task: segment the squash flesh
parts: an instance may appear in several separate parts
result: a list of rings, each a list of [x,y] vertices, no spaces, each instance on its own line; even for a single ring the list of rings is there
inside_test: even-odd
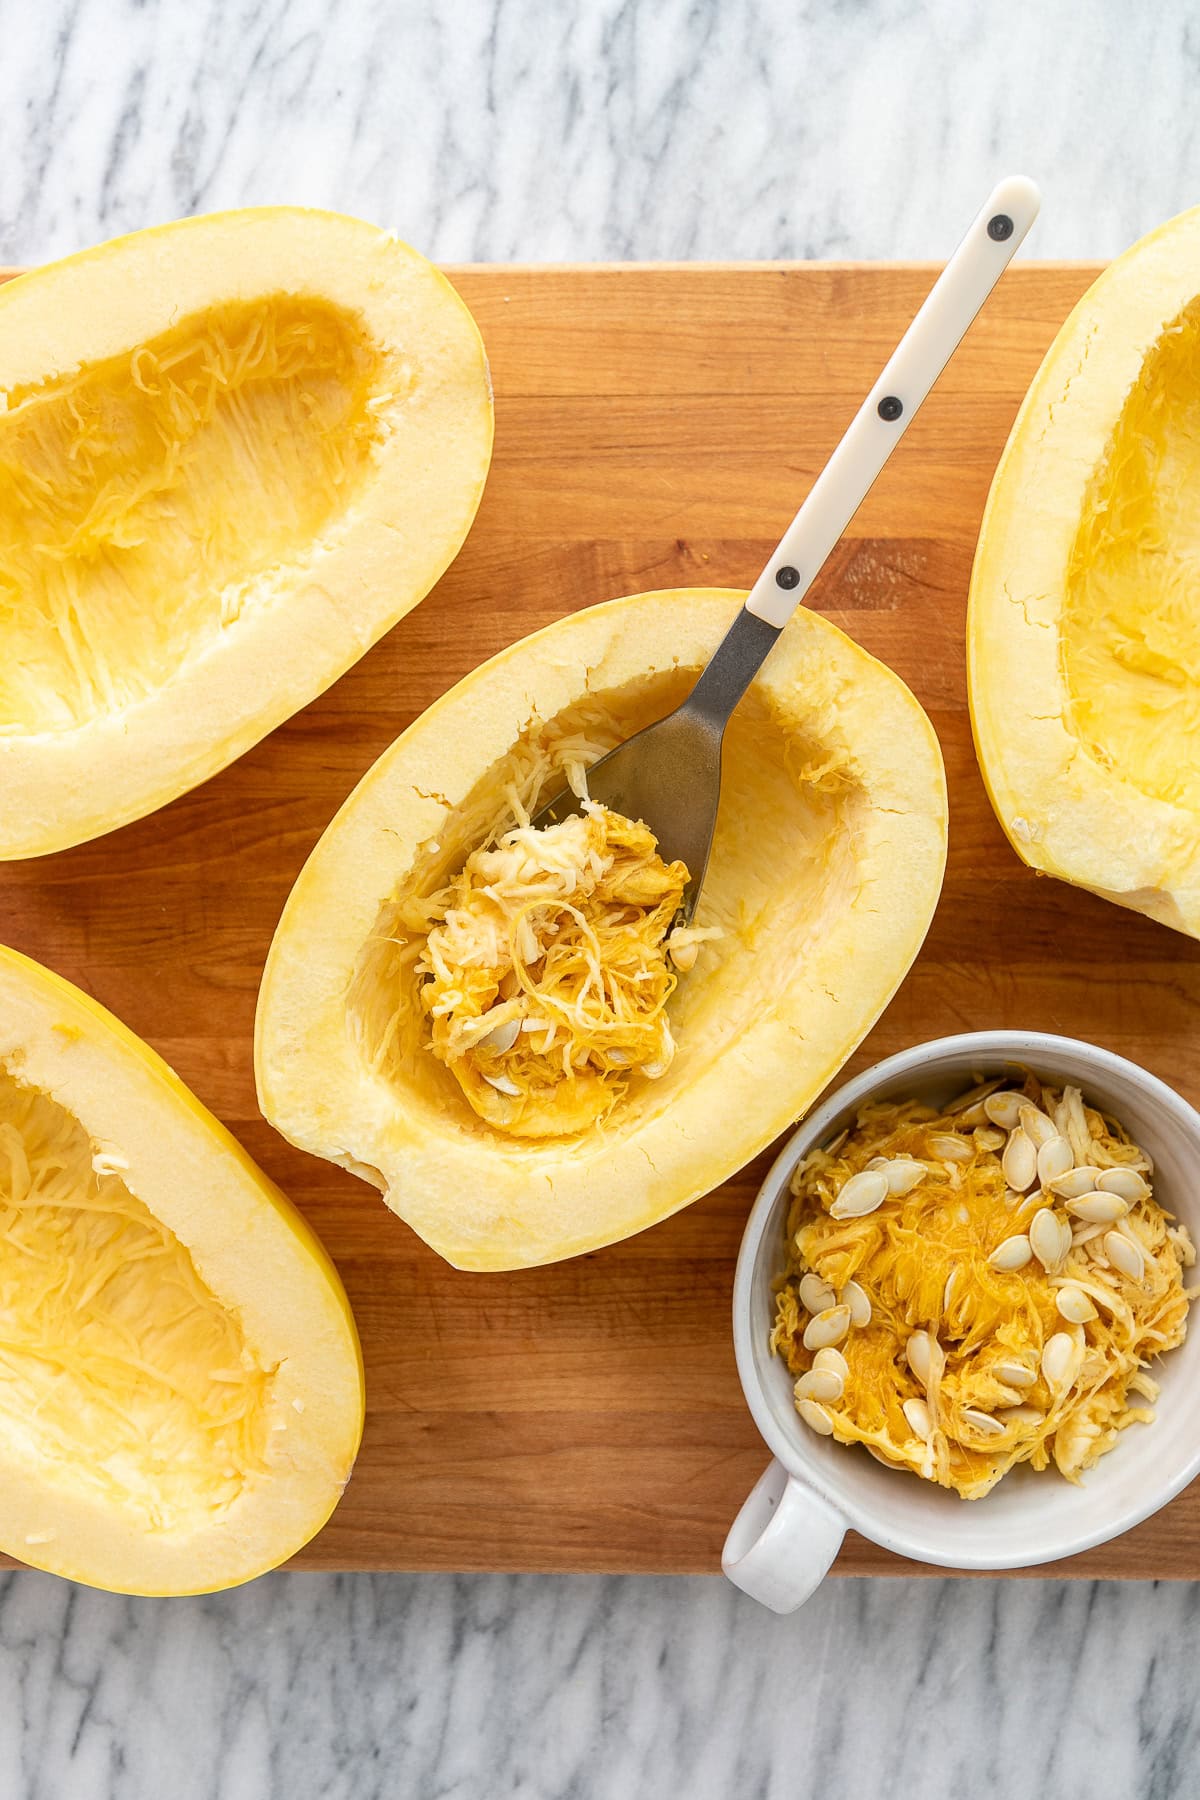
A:
[[[219,1519],[255,1474],[263,1474],[272,1370],[260,1366],[235,1314],[223,1307],[200,1277],[185,1246],[127,1189],[118,1172],[96,1172],[95,1148],[77,1120],[50,1097],[24,1085],[0,1065],[0,1432],[8,1451],[47,1478],[139,1517],[147,1529],[178,1530]]]
[[[490,457],[493,415],[486,359],[473,319],[446,279],[392,234],[336,214],[282,206],[196,217],[128,236],[19,277],[0,288],[0,840],[0,859],[47,855],[143,816],[215,774],[325,689],[429,591],[458,551],[478,505]]]
[[[980,766],[996,814],[1017,853],[1031,866],[1195,936],[1200,936],[1200,634],[1193,604],[1200,539],[1195,507],[1200,451],[1200,207],[1173,219],[1135,245],[1100,275],[1061,328],[1025,397],[997,468],[981,527],[971,584],[967,638],[970,712]]]
[[[678,938],[673,928],[689,877],[684,863],[664,864],[649,828],[584,800],[583,811],[542,828],[532,826],[523,807],[517,825],[470,855],[452,887],[402,909],[405,943],[419,945],[420,999],[429,1020],[428,1048],[453,1074],[475,1113],[514,1136],[561,1136],[595,1125],[619,1101],[632,1069],[661,1074],[675,1051],[664,1009],[676,984],[674,954],[695,956],[697,929]]]
[[[230,1587],[278,1564],[311,1538],[332,1512],[352,1467],[363,1425],[363,1369],[353,1317],[334,1267],[300,1215],[150,1048],[85,994],[15,951],[0,949],[0,1548],[41,1569],[122,1593],[185,1594]]]
[[[1067,575],[1062,651],[1075,731],[1096,759],[1150,796],[1200,811],[1200,612],[1196,600],[1200,553],[1200,298],[1171,321],[1146,356],[1139,379],[1129,393],[1106,452],[1089,485]]]
[[[130,350],[42,384],[10,388],[0,422],[0,630],[7,650],[0,668],[0,730],[65,730],[143,699],[252,606],[270,597],[283,564],[304,560],[315,540],[362,486],[380,430],[384,359],[358,318],[316,296],[277,295],[215,307]]]

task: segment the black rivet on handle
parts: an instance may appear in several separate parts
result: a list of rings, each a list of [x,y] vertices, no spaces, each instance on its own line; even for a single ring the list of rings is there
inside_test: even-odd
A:
[[[1013,220],[1007,215],[999,214],[992,217],[989,221],[987,227],[988,236],[993,240],[999,242],[1005,241],[1012,236],[1014,229]]]
[[[878,416],[886,422],[893,422],[899,419],[903,413],[903,403],[898,397],[891,395],[881,399],[877,407]]]
[[[777,585],[783,590],[792,590],[798,586],[800,579],[799,571],[792,565],[784,565],[776,570],[775,578]]]

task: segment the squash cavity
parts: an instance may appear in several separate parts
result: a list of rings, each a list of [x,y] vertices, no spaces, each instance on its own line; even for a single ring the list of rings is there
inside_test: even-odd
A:
[[[269,600],[285,565],[303,561],[364,480],[381,433],[380,381],[385,361],[358,317],[317,297],[278,294],[197,314],[126,353],[31,386],[11,388],[0,416],[0,633],[7,650],[0,667],[0,730],[64,730],[134,703],[159,686],[250,606]]]
[[[0,1430],[7,1456],[52,1480],[140,1518],[146,1530],[176,1530],[220,1519],[254,1475],[263,1473],[272,1374],[247,1343],[239,1321],[203,1283],[186,1248],[129,1190],[119,1174],[120,1154],[100,1150],[66,1109],[0,1065]]]
[[[1200,810],[1200,610],[1195,603],[1200,556],[1200,301],[1198,297],[1168,324],[1147,355],[1088,490],[1067,573],[1062,654],[1071,699],[1073,728],[1093,756],[1151,797]]]

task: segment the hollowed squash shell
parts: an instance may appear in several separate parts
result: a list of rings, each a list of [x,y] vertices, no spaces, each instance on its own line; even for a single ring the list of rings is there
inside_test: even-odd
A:
[[[478,505],[491,451],[491,396],[482,344],[466,306],[434,267],[388,233],[348,217],[296,208],[265,208],[194,218],[113,241],[0,286],[0,858],[26,857],[69,846],[145,814],[215,773],[328,686],[427,592],[458,551]]]
[[[1195,936],[1200,934],[1200,213],[1197,208],[1144,238],[1102,274],[1075,308],[1053,343],[1022,405],[993,481],[975,559],[968,624],[970,706],[979,760],[998,820],[1026,863]]]
[[[441,1254],[460,1268],[497,1269],[544,1263],[593,1249],[649,1226],[719,1184],[783,1130],[835,1073],[889,1000],[920,946],[938,897],[945,858],[946,798],[940,751],[926,715],[900,680],[820,617],[802,610],[789,625],[729,728],[720,822],[697,921],[724,927],[669,1002],[677,1054],[660,1080],[637,1077],[603,1125],[569,1139],[513,1140],[474,1115],[449,1073],[428,1053],[412,969],[394,942],[396,900],[415,886],[436,887],[502,815],[514,744],[587,741],[594,753],[664,712],[684,693],[732,620],[743,596],[717,589],[635,595],[564,619],[496,656],[437,702],[375,763],[330,825],[297,880],[275,935],[259,996],[256,1060],[260,1105],[292,1142],[361,1174]]]
[[[332,1264],[306,1223],[236,1142],[149,1047],[76,987],[12,950],[0,950],[0,1548],[28,1564],[95,1586],[135,1594],[182,1594],[229,1587],[278,1564],[316,1533],[337,1503],[355,1458],[363,1422],[363,1367],[349,1303]]]

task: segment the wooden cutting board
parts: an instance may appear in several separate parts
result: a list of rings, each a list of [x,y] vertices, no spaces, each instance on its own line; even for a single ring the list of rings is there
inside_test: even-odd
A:
[[[361,1459],[337,1515],[296,1563],[308,1568],[716,1571],[725,1529],[767,1459],[737,1385],[729,1331],[731,1279],[742,1224],[769,1158],[672,1220],[620,1246],[559,1266],[507,1275],[462,1275],[445,1266],[357,1179],[288,1147],[256,1113],[250,1046],[258,976],[286,893],[325,824],[372,760],[434,699],[487,656],[564,613],[622,593],[691,583],[748,586],[931,283],[931,269],[900,266],[682,266],[451,270],[484,333],[496,382],[494,469],[469,544],[437,590],[326,695],[219,776],[153,817],[68,853],[0,868],[0,937],[84,986],[158,1048],[310,1217],[339,1264],[360,1323],[370,1402]],[[1026,384],[1094,268],[1024,265],[1009,272],[818,581],[811,603],[900,673],[925,705],[941,738],[951,789],[950,859],[944,895],[921,958],[851,1069],[927,1037],[965,1028],[1022,1027],[1083,1035],[1130,1056],[1200,1103],[1200,944],[1024,869],[996,826],[976,768],[965,704],[963,625],[973,546],[990,479]],[[1200,1485],[1127,1537],[1054,1568],[1069,1575],[1200,1576]],[[914,1570],[852,1535],[837,1566],[846,1574]]]

